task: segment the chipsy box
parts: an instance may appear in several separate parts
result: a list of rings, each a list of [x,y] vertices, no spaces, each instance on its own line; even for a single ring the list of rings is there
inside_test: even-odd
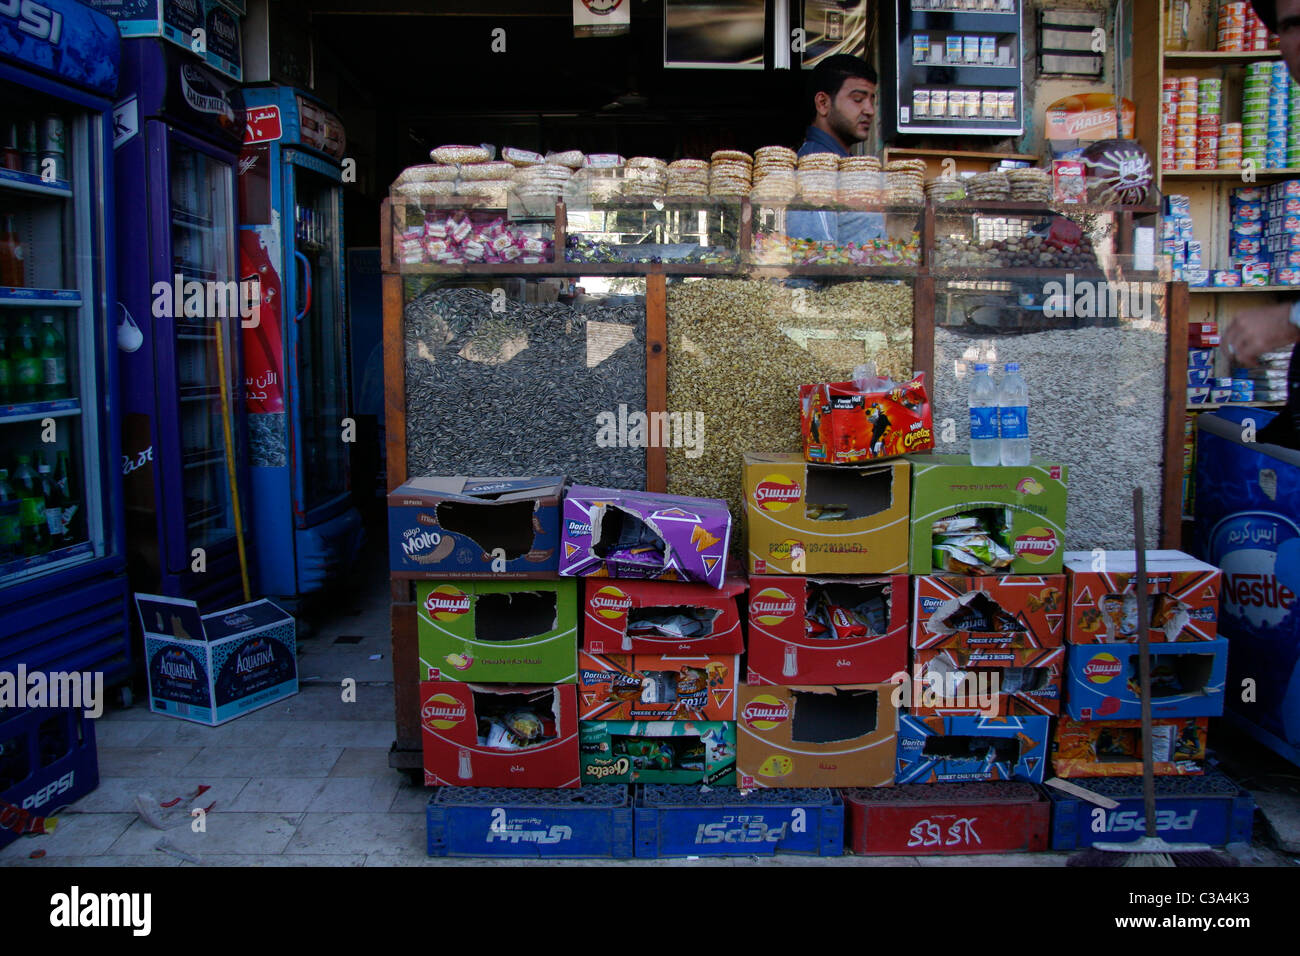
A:
[[[423,579],[454,578],[553,578],[557,576],[561,497],[564,483],[563,476],[494,478],[426,477],[409,480],[388,495],[390,565],[392,577]]]
[[[797,453],[745,453],[744,480],[748,566],[750,575],[889,574],[905,572],[907,565],[910,464],[897,460],[862,466],[836,466],[809,464]]]
[[[737,725],[739,786],[743,789],[759,787],[871,787],[892,785],[898,711],[891,700],[890,684],[839,686],[740,686]]]
[[[617,655],[599,656],[580,651],[578,673],[579,715],[581,720],[735,720],[738,657],[734,655],[688,656],[650,655]]]
[[[599,721],[581,721],[580,728],[582,785],[605,783],[685,784],[715,787],[736,785],[736,724],[731,721]]]
[[[422,681],[420,689],[425,786],[570,788],[579,786],[578,735],[576,685],[496,685]]]
[[[1158,644],[1151,647],[1151,716],[1158,718],[1178,718],[1222,715],[1229,641],[1225,637],[1209,641]],[[1068,648],[1066,684],[1067,712],[1077,720],[1119,720],[1140,719],[1139,646],[1136,642],[1097,645],[1073,645]]]
[[[925,575],[916,577],[914,586],[911,646],[920,649],[949,648],[971,650],[983,648],[1022,649],[1060,647],[1065,632],[1066,580],[1063,575],[998,575],[994,576]]]
[[[295,618],[267,599],[200,616],[196,602],[157,595],[135,594],[143,635],[151,711],[214,726],[298,693]]]
[[[1054,715],[1059,714],[1066,657],[1065,647],[1010,649],[994,648],[937,648],[915,651],[913,697],[909,704],[910,712],[923,715],[949,715],[983,713],[991,715]]]
[[[1062,572],[1067,505],[1068,466],[1037,459],[1022,467],[972,467],[966,455],[907,455],[912,468],[910,571],[915,575],[942,571],[969,573],[1058,574]]]
[[[598,578],[588,578],[582,582],[584,610],[582,647],[590,653],[681,654],[739,654],[745,650],[737,600],[749,586],[742,577],[726,577],[720,589],[693,583],[624,581],[612,582]]]
[[[573,485],[565,496],[559,573],[563,576],[697,581],[719,589],[723,586],[731,529],[731,518],[726,502],[722,500]]]
[[[1070,608],[1067,641],[1075,645],[1137,641],[1136,555],[1131,552],[1066,552],[1065,561],[1070,590]],[[1151,622],[1148,639],[1153,642],[1180,641],[1206,641],[1216,639],[1222,572],[1217,568],[1178,551],[1147,551],[1146,564]]]
[[[849,685],[885,683],[907,666],[908,575],[874,577],[846,578],[771,577],[760,581],[749,599],[747,684],[786,684]]]
[[[896,778],[897,784],[1013,780],[1041,784],[1047,760],[1050,718],[1046,716],[996,717],[967,716],[928,717],[905,715],[899,719]]]
[[[1058,721],[1052,748],[1054,769],[1057,775],[1064,778],[1079,777],[1135,776],[1142,774],[1141,720],[1109,721],[1077,721],[1063,715]],[[1154,773],[1162,775],[1186,775],[1203,773],[1205,760],[1208,717],[1153,721],[1153,744]]]
[[[574,581],[464,581],[456,582],[420,582],[416,584],[420,680],[550,684],[574,682],[576,675],[577,631],[577,587]]]

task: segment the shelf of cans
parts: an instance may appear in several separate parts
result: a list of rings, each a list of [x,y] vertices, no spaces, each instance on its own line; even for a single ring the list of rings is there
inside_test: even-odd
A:
[[[1160,160],[1162,171],[1236,169],[1249,162],[1257,169],[1280,169],[1300,166],[1300,90],[1281,60],[1266,60],[1245,64],[1240,103],[1240,121],[1225,122],[1224,80],[1223,76],[1168,75],[1163,81],[1161,96]]]

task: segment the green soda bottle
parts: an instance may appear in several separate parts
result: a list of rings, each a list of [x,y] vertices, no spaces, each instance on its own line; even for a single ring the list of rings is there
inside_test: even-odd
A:
[[[40,490],[37,474],[30,468],[28,455],[20,455],[17,459],[18,464],[14,474],[16,490],[20,500],[19,513],[21,529],[22,552],[26,556],[44,554],[49,548],[48,524],[45,515],[45,502]]]
[[[23,315],[12,344],[11,363],[11,383],[12,401],[16,403],[34,402],[39,400],[42,380],[42,368],[39,356],[39,344],[38,337],[28,314]]]
[[[19,513],[20,501],[15,490],[8,480],[8,469],[0,469],[0,562],[9,560],[21,556],[22,548],[21,526]]]
[[[41,398],[47,402],[68,397],[68,387],[66,343],[52,313],[41,316],[41,328],[39,356],[42,374]]]
[[[11,399],[13,364],[11,359],[10,350],[8,322],[0,315],[0,405],[8,404]]]

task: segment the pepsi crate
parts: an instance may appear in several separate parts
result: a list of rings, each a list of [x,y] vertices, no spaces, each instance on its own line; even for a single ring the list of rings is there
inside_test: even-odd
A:
[[[553,790],[443,787],[435,790],[427,804],[428,855],[440,857],[603,858],[626,859],[633,857],[633,813],[627,786],[603,786],[570,790]]]
[[[842,790],[849,830],[848,848],[854,855],[938,855],[1038,851],[1047,850],[1051,805],[1035,785],[1021,782],[976,782],[968,783],[912,784],[888,788]]]
[[[1217,846],[1251,840],[1255,802],[1250,794],[1221,772],[1213,771],[1200,776],[1160,777],[1155,778],[1157,836],[1171,843],[1200,843]],[[1146,835],[1141,777],[1089,779],[1087,789],[1118,801],[1119,808],[1108,810],[1065,793],[1052,790],[1052,849],[1068,851],[1091,846],[1097,842],[1126,843]]]
[[[828,789],[766,789],[744,792],[726,787],[703,792],[698,787],[682,785],[641,785],[636,796],[635,819],[636,857],[641,858],[696,856],[773,856],[777,852],[826,856],[842,856],[844,842],[844,805],[836,791]]]
[[[0,709],[0,849],[27,832],[34,832],[33,825],[38,818],[47,817],[91,792],[98,786],[98,762],[92,721],[81,710],[65,709]]]

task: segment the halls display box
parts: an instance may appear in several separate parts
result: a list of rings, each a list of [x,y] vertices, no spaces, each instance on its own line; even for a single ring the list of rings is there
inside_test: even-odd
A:
[[[1068,466],[1036,458],[1024,467],[972,466],[967,455],[910,455],[905,459],[912,464],[910,547],[910,571],[917,575],[940,571],[970,574],[1058,574],[1062,572],[1067,508]]]
[[[1070,644],[1137,642],[1136,555],[1132,552],[1066,552],[1065,565],[1069,581],[1069,621],[1066,638]],[[1149,640],[1153,642],[1180,641],[1209,641],[1218,636],[1217,628],[1222,571],[1180,551],[1146,551],[1150,623]]]
[[[582,785],[628,783],[702,785],[710,787],[733,787],[736,780],[736,724],[732,721],[581,721],[580,740]]]
[[[1004,782],[992,783],[907,784],[887,789],[842,791],[847,817],[847,841],[850,852],[861,855],[939,855],[989,853],[1033,852],[1047,850],[1050,827],[1050,802],[1032,783]]]
[[[409,480],[388,495],[390,566],[392,577],[424,579],[453,578],[556,578],[559,563],[560,503],[564,482],[561,476],[510,478],[423,477]]]
[[[737,723],[739,786],[743,789],[759,787],[890,786],[893,781],[893,764],[898,717],[888,684],[835,687],[817,686],[740,686]]]
[[[564,500],[560,570],[561,576],[695,581],[722,589],[731,532],[731,518],[726,502],[722,500],[573,485]]]
[[[904,575],[870,577],[816,578],[804,577],[770,577],[759,582],[749,600],[747,684],[849,685],[886,683],[907,667],[908,577]]]
[[[1018,715],[1054,715],[1059,714],[1066,657],[1065,647],[1018,649],[980,648],[969,650],[956,648],[917,650],[914,654],[914,678],[910,688],[912,696],[906,705],[911,713],[923,715],[949,715],[982,713],[987,716]]]
[[[215,726],[282,699],[298,693],[295,619],[273,602],[266,599],[201,616],[196,602],[158,595],[135,594],[135,601],[143,631],[150,711]]]
[[[1151,645],[1151,709],[1153,718],[1219,717],[1223,711],[1229,640],[1220,638],[1213,641]],[[1067,655],[1066,704],[1069,715],[1077,720],[1119,720],[1140,719],[1139,645],[1131,643],[1069,646]]]
[[[1065,633],[1066,579],[1061,575],[1017,575],[971,576],[944,574],[915,577],[912,622],[912,647],[919,649],[1029,649],[1061,647]]]
[[[589,578],[582,581],[584,612],[582,646],[589,653],[680,654],[741,654],[745,649],[737,599],[749,588],[743,577],[726,577],[720,590],[698,583],[626,581],[611,582],[597,578]]]
[[[842,856],[844,848],[844,805],[836,791],[827,788],[751,791],[656,785],[637,787],[635,814],[636,857],[641,858],[746,856],[772,856],[779,853]]]
[[[738,657],[734,655],[683,656],[679,655],[590,655],[584,651],[579,653],[578,687],[581,720],[675,720],[730,721],[735,719]]]
[[[579,786],[577,697],[575,685],[493,685],[422,681],[420,687],[425,786],[571,788]]]
[[[591,787],[578,790],[540,790],[467,787],[439,787],[433,792],[426,807],[428,856],[443,857],[492,857],[562,859],[593,858],[627,859],[633,856],[634,823],[629,788]]]
[[[908,559],[909,463],[897,460],[862,466],[836,466],[809,464],[797,453],[782,454],[746,453],[743,460],[748,569],[751,575],[890,574],[905,572]]]
[[[898,784],[1016,780],[1041,784],[1047,760],[1050,720],[1047,716],[1001,717],[963,716],[929,717],[906,715],[899,719],[896,778]]]
[[[1134,776],[1143,773],[1141,720],[1107,721],[1078,721],[1063,715],[1058,720],[1052,748],[1052,760],[1057,777],[1084,777]],[[1177,775],[1200,774],[1204,769],[1209,718],[1196,718],[1153,721],[1153,749],[1154,771],[1157,775]]]
[[[575,682],[577,662],[577,592],[576,581],[510,581],[421,582],[416,585],[419,651],[419,679],[470,682],[552,684]]]

